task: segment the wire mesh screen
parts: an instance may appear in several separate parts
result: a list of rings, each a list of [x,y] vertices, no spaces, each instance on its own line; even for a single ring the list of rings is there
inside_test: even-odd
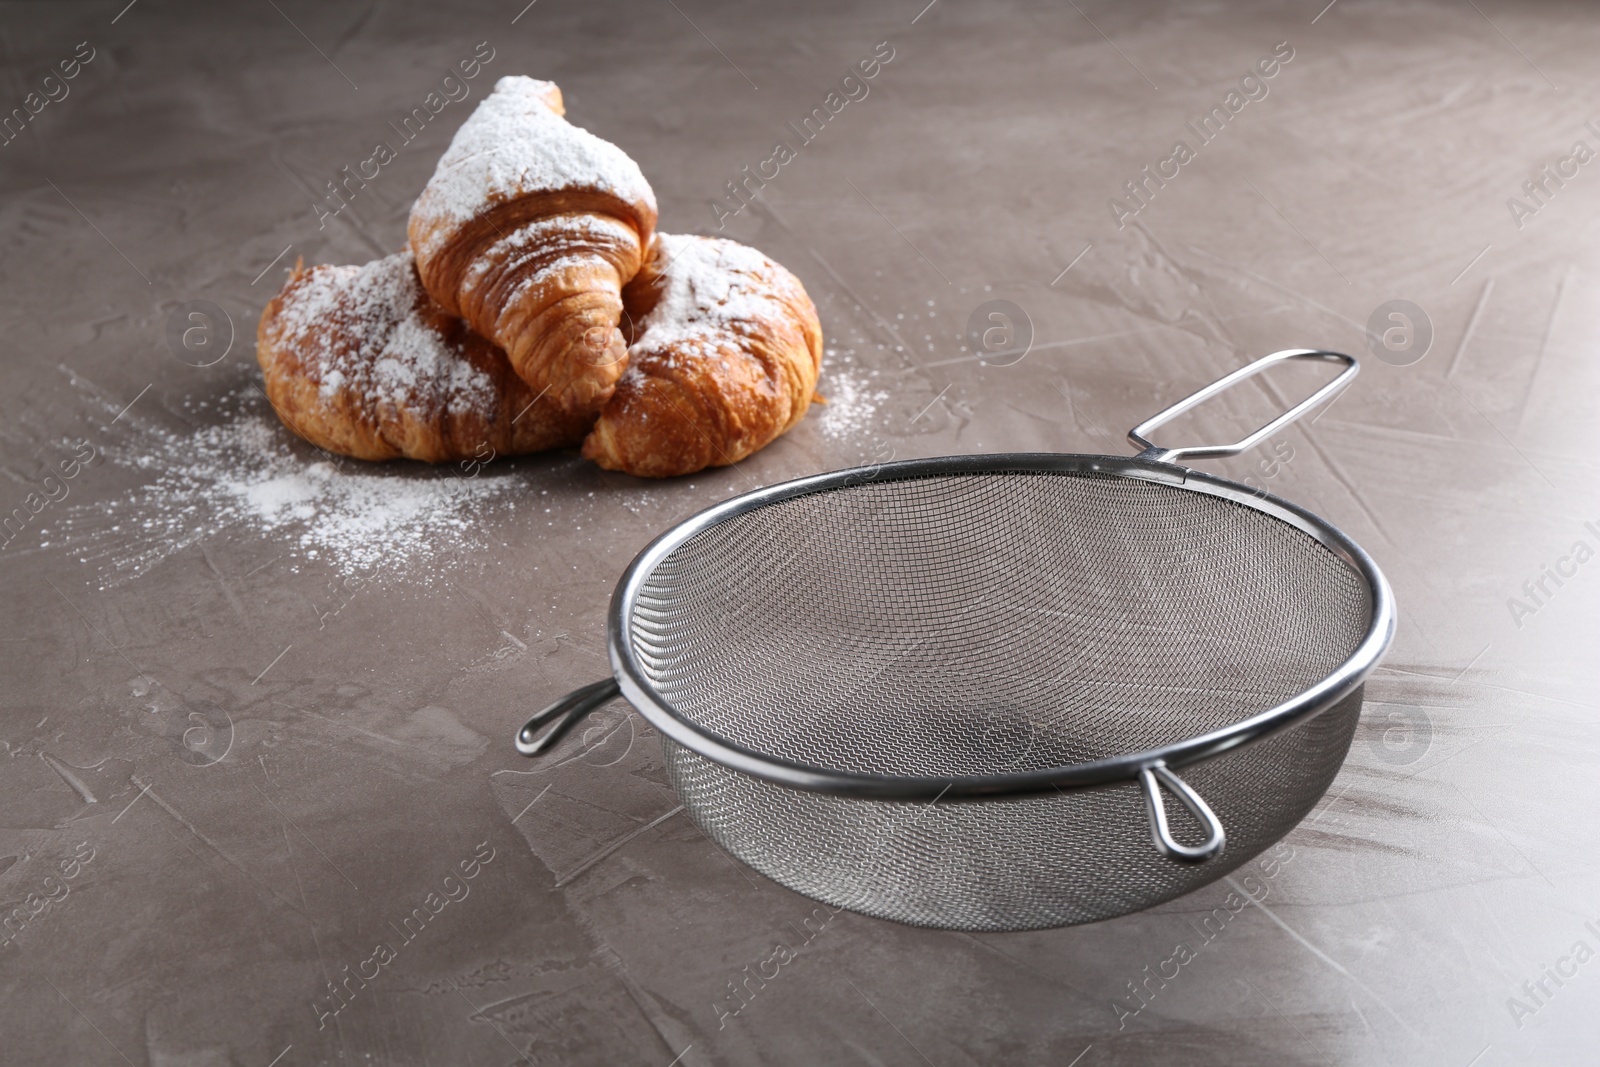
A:
[[[1048,768],[1148,750],[1229,725],[1294,697],[1328,676],[1360,644],[1371,618],[1366,580],[1339,556],[1291,524],[1232,501],[1172,485],[1108,475],[1036,471],[937,475],[823,491],[755,508],[698,532],[659,562],[642,585],[630,621],[631,643],[651,684],[666,702],[704,729],[772,757],[830,769],[894,775],[975,775]]]
[[[1331,709],[1291,730],[1182,770],[1186,780],[1207,798],[1229,833],[1223,854],[1197,866],[1175,863],[1152,848],[1143,798],[1134,784],[1008,800],[928,804],[855,799],[791,790],[736,772],[663,738],[668,774],[692,818],[728,852],[776,881],[817,900],[875,917],[940,928],[985,931],[1036,929],[1105,919],[1151,906],[1191,891],[1234,870],[1293,828],[1315,805],[1339,770],[1359,717],[1362,693],[1359,689]],[[1185,813],[1174,820],[1176,832],[1191,828]]]

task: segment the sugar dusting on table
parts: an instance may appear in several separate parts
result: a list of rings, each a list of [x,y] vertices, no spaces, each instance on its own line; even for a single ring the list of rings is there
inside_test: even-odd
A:
[[[146,421],[130,441],[103,449],[110,462],[153,473],[153,481],[122,495],[73,507],[43,532],[44,546],[60,545],[93,568],[103,589],[140,577],[168,557],[232,529],[257,533],[280,549],[292,569],[307,560],[343,575],[395,572],[426,585],[446,566],[486,547],[482,529],[488,512],[513,509],[527,490],[525,481],[504,469],[467,478],[455,467],[421,469],[407,465],[371,465],[316,451],[291,437],[258,394],[231,394],[220,407],[221,422],[180,434]]]
[[[822,376],[817,387],[819,393],[826,398],[826,403],[811,409],[823,436],[838,440],[858,438],[883,428],[885,418],[881,411],[890,398],[888,390],[876,388],[876,375],[855,364],[850,356],[829,348],[825,353]]]

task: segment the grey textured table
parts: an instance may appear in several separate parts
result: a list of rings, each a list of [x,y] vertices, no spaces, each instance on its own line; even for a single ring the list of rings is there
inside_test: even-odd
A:
[[[1595,855],[1600,509],[1594,454],[1600,312],[1597,16],[1578,3],[1305,1],[1291,4],[909,3],[748,8],[701,0],[605,6],[547,0],[454,6],[98,2],[0,8],[4,323],[3,775],[0,779],[0,1058],[9,1063],[198,1065],[403,1064],[1430,1064],[1593,1063],[1600,1057],[1600,912]],[[1257,482],[1334,520],[1378,558],[1396,588],[1402,625],[1329,799],[1264,864],[1155,910],[1077,929],[970,937],[825,912],[722,855],[677,809],[650,729],[615,703],[545,765],[521,761],[509,741],[526,712],[605,672],[603,613],[614,579],[653,532],[732,492],[842,465],[968,451],[1123,451],[1126,426],[1257,354],[1307,344],[1366,356],[1354,388],[1256,455],[1202,466]],[[830,344],[821,389],[833,402],[738,468],[648,485],[563,454],[457,469],[334,467],[276,426],[254,383],[253,322],[292,262],[363,262],[402,243],[407,210],[455,128],[496,77],[514,72],[558,80],[574,120],[629,150],[655,185],[666,230],[721,233],[753,243],[801,275],[819,306]],[[1235,435],[1312,381],[1284,374],[1172,426],[1172,439]],[[1026,358],[980,363],[962,343],[969,317],[989,300],[1008,300]],[[760,168],[782,139],[794,154],[745,206],[726,184]],[[395,150],[372,179],[329,194],[382,143]],[[862,86],[841,79],[876,51],[893,56]],[[1374,359],[1365,328],[1374,313],[1391,346]],[[795,130],[818,107],[829,120],[806,141]],[[478,53],[474,80],[444,78]]]

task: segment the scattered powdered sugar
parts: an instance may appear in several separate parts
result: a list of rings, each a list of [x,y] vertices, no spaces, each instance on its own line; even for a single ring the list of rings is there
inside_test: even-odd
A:
[[[482,258],[511,260],[520,256],[546,255],[554,251],[581,250],[606,241],[624,245],[638,246],[639,234],[629,223],[612,217],[587,213],[564,213],[537,219],[524,224],[491,244]],[[469,273],[478,266],[476,262],[468,268]]]
[[[652,215],[657,207],[653,192],[636,163],[618,147],[568,122],[546,102],[552,84],[523,76],[505,76],[460,127],[414,207],[413,218],[447,221],[450,225],[424,227],[422,254],[430,257],[448,242],[457,228],[490,207],[530,193],[571,189],[595,189],[613,194],[625,202],[647,205]]]
[[[813,408],[819,429],[827,438],[841,439],[861,436],[882,422],[879,416],[880,409],[890,398],[889,391],[873,388],[876,372],[867,373],[845,361],[841,364],[835,361],[837,353],[830,349],[825,354],[824,373],[816,388],[826,399],[826,403]]]
[[[793,314],[777,293],[794,283],[791,277],[754,248],[725,239],[658,233],[656,254],[666,262],[657,279],[663,288],[656,304],[639,324],[639,340],[654,348],[722,333],[730,323],[784,317]]]
[[[500,393],[493,379],[462,356],[421,313],[430,304],[421,287],[409,249],[359,266],[316,266],[290,286],[270,327],[279,345],[297,353],[303,372],[319,383],[319,397],[335,403],[342,392],[356,398],[358,410],[371,414],[382,402],[412,410],[425,418],[430,409],[491,414],[499,408]]]
[[[569,213],[538,219],[502,236],[468,264],[462,276],[461,291],[469,294],[485,283],[491,284],[513,271],[524,275],[504,300],[507,306],[515,304],[528,288],[545,282],[550,274],[569,268],[589,268],[596,262],[597,250],[608,243],[622,249],[639,249],[639,234],[630,223],[609,216]]]
[[[290,565],[310,560],[344,575],[398,572],[428,583],[430,570],[483,549],[481,530],[488,511],[512,508],[527,484],[504,469],[465,478],[457,468],[377,467],[316,452],[284,431],[266,404],[252,394],[231,395],[223,406],[225,421],[181,435],[144,421],[132,444],[109,446],[103,451],[113,463],[154,473],[154,480],[121,496],[77,506],[52,525],[44,544],[63,544],[83,562],[97,566],[102,588],[138,578],[169,556],[228,531],[252,532],[278,544]]]

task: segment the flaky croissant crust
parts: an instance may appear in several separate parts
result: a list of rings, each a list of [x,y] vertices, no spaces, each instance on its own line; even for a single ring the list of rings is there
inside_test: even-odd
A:
[[[567,411],[594,411],[608,399],[626,363],[626,346],[617,329],[622,312],[621,288],[638,272],[655,230],[655,197],[637,167],[620,149],[564,121],[559,91],[550,83],[508,76],[462,126],[412,210],[408,229],[423,285],[446,310],[460,315],[478,332],[503,348],[519,376],[540,394],[547,393]]]
[[[822,334],[815,308],[797,278],[753,249],[722,239],[661,234],[646,265],[623,293],[635,336],[629,351],[629,366],[584,444],[584,455],[605,468],[651,477],[667,477],[739,462],[797,424],[809,407],[822,361]]]
[[[283,422],[301,437],[328,451],[368,460],[408,458],[438,463],[526,453],[578,444],[593,421],[593,415],[568,413],[548,399],[539,399],[513,372],[501,351],[436,304],[420,286],[409,250],[359,267],[297,267],[283,289],[264,309],[258,328],[257,354],[269,399]]]

